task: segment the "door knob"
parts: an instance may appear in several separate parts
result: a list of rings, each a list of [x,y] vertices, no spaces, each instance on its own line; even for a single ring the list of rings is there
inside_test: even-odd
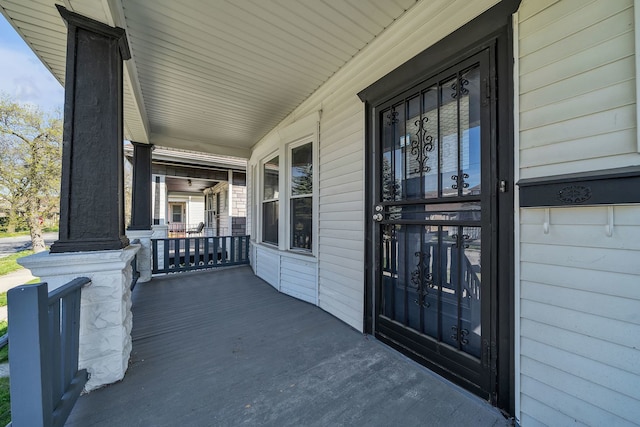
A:
[[[381,213],[377,213],[373,215],[373,220],[379,222],[383,220],[383,215]]]

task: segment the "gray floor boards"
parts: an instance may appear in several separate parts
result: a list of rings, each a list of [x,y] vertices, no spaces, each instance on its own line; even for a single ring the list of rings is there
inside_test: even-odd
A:
[[[149,283],[139,284],[134,293],[133,351],[129,368],[124,380],[81,397],[68,420],[67,426],[341,426],[492,426],[509,424],[494,408],[443,380],[372,338],[359,333],[319,308],[279,293],[254,275],[248,266],[222,270],[176,274],[155,278]]]

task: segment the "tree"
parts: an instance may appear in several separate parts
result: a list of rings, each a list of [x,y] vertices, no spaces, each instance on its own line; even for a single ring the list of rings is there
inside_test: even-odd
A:
[[[0,198],[8,208],[9,223],[15,223],[20,218],[24,219],[30,232],[34,252],[39,252],[45,249],[42,233],[43,219],[58,210],[61,167],[62,121],[59,115],[48,115],[36,108],[20,104],[3,95],[0,99]]]
[[[294,169],[292,179],[292,194],[297,195],[312,194],[312,163],[308,163],[301,166],[296,166]]]

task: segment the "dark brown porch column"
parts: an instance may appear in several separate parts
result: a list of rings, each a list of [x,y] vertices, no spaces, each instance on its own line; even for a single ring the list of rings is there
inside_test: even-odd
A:
[[[71,252],[122,249],[130,243],[124,232],[123,149],[123,61],[131,58],[125,32],[122,28],[115,28],[69,11],[60,5],[56,5],[68,28],[65,86],[65,100],[60,215],[59,240],[52,245],[51,252]]]
[[[152,151],[153,145],[133,142],[134,151],[132,206],[131,223],[128,230],[151,230],[151,207],[152,199],[151,195],[152,165]]]

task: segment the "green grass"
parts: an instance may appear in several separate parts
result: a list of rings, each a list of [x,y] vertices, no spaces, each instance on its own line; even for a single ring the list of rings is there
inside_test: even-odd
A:
[[[8,361],[8,346],[3,347],[5,348],[0,349],[0,363],[4,363]],[[4,321],[0,321],[0,336],[6,335],[8,327],[8,324],[6,320],[2,320]],[[1,423],[0,421],[0,425],[4,425]],[[0,409],[0,413],[2,412]]]
[[[5,292],[1,293],[0,294],[0,307],[4,307],[7,306],[7,293]],[[1,337],[1,333],[0,335]]]
[[[17,262],[16,260],[25,256],[33,254],[33,251],[29,250],[25,250],[27,251],[23,251],[4,257],[0,258],[0,276],[4,275],[22,268]]]
[[[0,425],[7,425],[11,421],[10,402],[10,396],[9,377],[0,378]]]
[[[31,231],[27,230],[21,230],[23,231],[12,232],[14,233],[9,233],[4,231],[0,231],[0,238],[14,237],[25,236],[29,236]],[[58,227],[44,227],[41,232],[57,232],[59,231]]]
[[[16,237],[29,235],[31,233],[28,231],[23,231],[13,232],[11,233],[2,231],[1,233],[0,231],[0,238]]]

